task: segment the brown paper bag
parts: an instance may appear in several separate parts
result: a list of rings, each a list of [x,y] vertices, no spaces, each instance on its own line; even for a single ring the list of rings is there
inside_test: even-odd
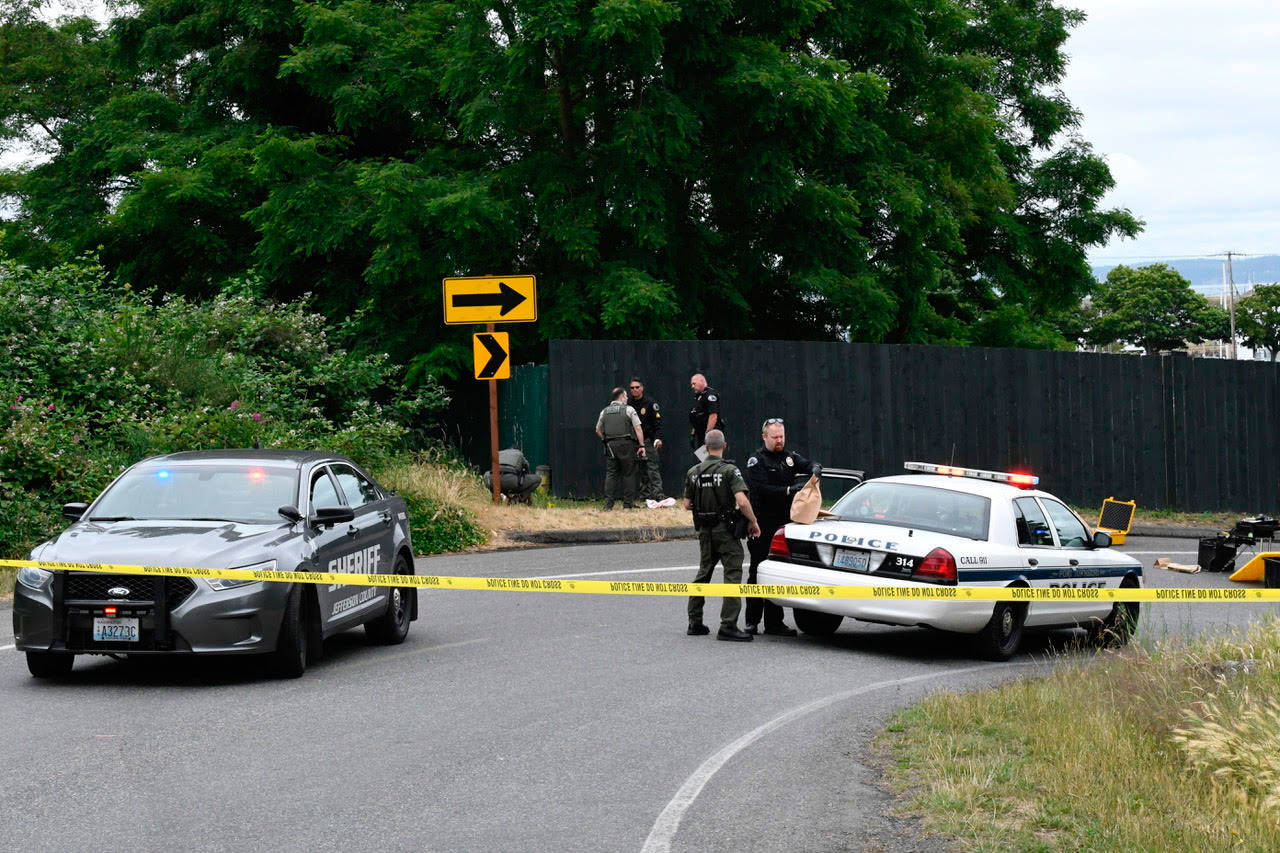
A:
[[[791,520],[796,523],[809,524],[813,523],[820,514],[822,502],[819,478],[812,475],[809,480],[793,498],[790,513]]]

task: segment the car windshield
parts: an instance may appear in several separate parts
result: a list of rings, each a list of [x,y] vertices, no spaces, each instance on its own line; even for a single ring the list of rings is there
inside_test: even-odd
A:
[[[846,520],[860,521],[921,529],[982,540],[987,540],[990,509],[989,498],[945,489],[900,483],[869,481],[848,492],[832,507],[832,512]]]
[[[133,469],[112,485],[93,509],[89,520],[210,520],[252,523],[274,523],[282,520],[277,510],[280,506],[297,504],[298,470],[292,467],[277,467],[239,463],[209,463],[197,465],[146,466]]]

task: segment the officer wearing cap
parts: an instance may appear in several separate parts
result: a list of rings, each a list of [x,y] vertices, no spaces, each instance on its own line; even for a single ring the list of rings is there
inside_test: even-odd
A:
[[[724,431],[725,424],[721,415],[720,394],[708,384],[704,374],[698,373],[691,377],[690,386],[694,393],[694,404],[689,414],[691,441],[691,447],[695,450],[704,445],[706,432],[713,429]]]
[[[749,488],[751,503],[759,522],[761,536],[749,542],[750,562],[747,583],[756,584],[758,566],[767,556],[774,532],[789,522],[792,499],[811,475],[820,475],[822,469],[819,464],[785,448],[786,440],[785,427],[782,418],[769,418],[762,425],[762,444],[748,460],[745,478]],[[783,608],[763,598],[747,598],[745,626],[747,633],[756,634],[763,613],[764,633],[783,636],[796,636],[795,630],[785,625]],[[802,474],[805,480],[796,481]]]
[[[611,510],[617,497],[617,491],[621,489],[624,508],[631,509],[636,508],[636,469],[637,455],[645,455],[644,438],[640,420],[634,409],[625,402],[627,391],[620,387],[614,387],[611,402],[600,412],[595,430],[604,443],[606,459],[605,498],[604,510]]]
[[[717,562],[722,563],[724,583],[741,583],[743,553],[741,541],[743,534],[758,538],[760,530],[747,495],[747,486],[737,466],[722,458],[726,444],[723,432],[712,428],[704,435],[708,458],[690,468],[685,477],[684,508],[692,510],[694,526],[698,530],[700,561],[695,583],[709,583]],[[736,627],[742,599],[728,596],[723,599],[718,640],[751,641],[752,635]],[[702,595],[688,598],[688,635],[706,635],[710,629],[702,622],[704,601]]]
[[[638,377],[632,377],[629,383],[630,396],[628,402],[639,416],[645,443],[645,455],[638,460],[638,486],[640,497],[655,501],[661,501],[665,499],[660,468],[660,451],[663,445],[660,435],[661,425],[661,415],[658,402],[646,395],[643,381]]]

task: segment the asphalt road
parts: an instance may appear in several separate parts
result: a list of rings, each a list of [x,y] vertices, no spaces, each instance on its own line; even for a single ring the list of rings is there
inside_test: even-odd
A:
[[[1038,638],[1011,665],[976,662],[954,638],[921,630],[847,623],[828,639],[759,637],[749,645],[686,636],[683,598],[434,591],[421,593],[421,616],[402,647],[370,647],[357,630],[327,643],[327,657],[298,681],[270,681],[234,662],[197,661],[133,663],[82,657],[66,682],[36,682],[12,647],[10,614],[0,611],[0,716],[9,723],[0,755],[9,777],[0,794],[9,848],[27,850],[115,848],[217,850],[271,847],[281,850],[788,851],[948,849],[942,840],[918,838],[916,825],[890,817],[891,798],[877,786],[866,743],[893,711],[937,689],[964,689],[1045,671],[1063,660],[1062,634]],[[450,556],[419,560],[419,573],[513,577],[571,575],[657,580],[691,579],[697,545],[685,541]],[[1232,629],[1275,609],[1273,605],[1144,604],[1142,633],[1154,638]],[[1149,565],[1157,555],[1194,563],[1195,540],[1130,539],[1125,548]],[[1227,586],[1223,575],[1185,575],[1153,569],[1148,586]],[[706,622],[714,624],[719,602],[712,599]]]

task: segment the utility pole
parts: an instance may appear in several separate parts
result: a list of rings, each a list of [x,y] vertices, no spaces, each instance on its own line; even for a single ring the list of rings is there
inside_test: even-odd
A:
[[[1245,254],[1228,250],[1217,255],[1226,257],[1227,299],[1230,324],[1230,360],[1237,360],[1236,328],[1234,311],[1235,295],[1232,261],[1234,256],[1245,256]]]

